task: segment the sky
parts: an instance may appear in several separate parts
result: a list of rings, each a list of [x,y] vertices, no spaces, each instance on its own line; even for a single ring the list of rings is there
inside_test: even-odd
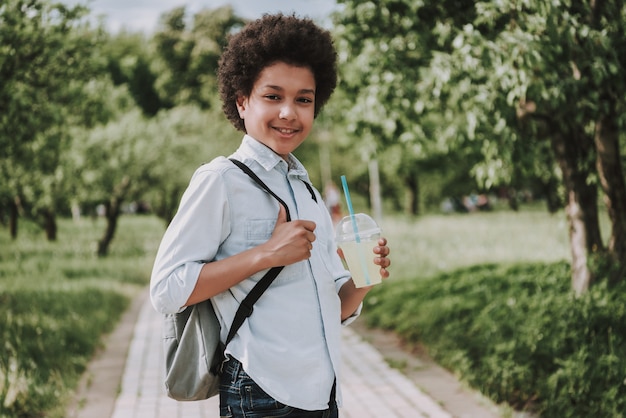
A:
[[[140,31],[149,34],[155,30],[161,14],[180,6],[187,6],[187,12],[191,15],[199,10],[206,8],[212,9],[229,4],[233,7],[236,14],[242,17],[250,19],[258,18],[264,13],[282,12],[286,14],[294,12],[301,17],[308,17],[324,25],[328,20],[328,16],[336,7],[335,0],[186,0],[59,0],[66,5],[86,4],[91,11],[90,17],[103,16],[105,26],[109,31],[114,33],[124,29],[134,32]]]

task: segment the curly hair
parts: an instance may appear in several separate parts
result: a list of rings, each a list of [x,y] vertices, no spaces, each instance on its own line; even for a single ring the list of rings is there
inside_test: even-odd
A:
[[[244,122],[239,115],[236,104],[237,96],[249,96],[255,82],[263,69],[277,62],[282,62],[311,69],[316,83],[315,106],[314,116],[318,115],[322,107],[326,104],[337,84],[337,55],[330,33],[319,27],[309,18],[299,18],[294,15],[288,16],[279,13],[272,15],[266,14],[261,18],[249,23],[239,32],[232,36],[219,61],[217,74],[223,110],[229,121],[239,130],[245,132]]]

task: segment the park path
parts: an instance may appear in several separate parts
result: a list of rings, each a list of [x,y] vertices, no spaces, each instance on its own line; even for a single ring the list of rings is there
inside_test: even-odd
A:
[[[501,418],[503,414],[498,407],[478,393],[469,389],[457,380],[455,376],[443,369],[427,357],[406,350],[398,336],[391,332],[368,328],[359,319],[342,331],[342,356],[344,364],[342,385],[344,405],[340,410],[340,418],[425,418]],[[203,402],[176,402],[166,397],[163,387],[163,359],[161,335],[161,317],[151,307],[147,290],[139,292],[113,332],[105,337],[103,346],[89,364],[66,412],[66,418],[218,418],[218,397]],[[386,360],[402,368],[402,373],[388,366]],[[515,418],[530,417],[514,414]]]
[[[385,362],[381,354],[372,346],[364,341],[348,327],[343,329],[342,355],[344,364],[342,385],[344,405],[340,410],[340,417],[345,418],[366,418],[370,417],[385,418],[453,418],[451,414],[445,410],[434,400],[425,394],[410,380],[398,371],[389,367]],[[129,349],[121,384],[121,390],[116,400],[112,418],[219,418],[217,397],[205,401],[195,402],[176,402],[166,396],[163,387],[163,357],[161,335],[161,318],[146,300],[142,305]]]

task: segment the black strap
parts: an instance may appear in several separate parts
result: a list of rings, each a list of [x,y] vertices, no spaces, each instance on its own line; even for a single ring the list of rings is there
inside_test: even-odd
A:
[[[302,181],[305,185],[307,189],[311,195],[312,199],[317,203],[317,198],[314,191],[312,186],[307,182],[303,180]]]
[[[235,159],[231,158],[229,159],[234,163],[259,184],[263,188],[280,202],[287,210],[288,216],[289,214],[287,207],[283,201],[271,191],[267,185],[261,181],[258,177],[248,166],[241,162]],[[311,195],[312,199],[317,203],[318,201],[312,186],[307,182],[303,180],[302,181]],[[290,220],[288,217],[288,221]]]
[[[246,318],[252,314],[254,304],[267,289],[285,266],[277,266],[270,269],[257,283],[240,304],[235,316],[225,343],[226,346],[234,337]],[[273,192],[250,168],[240,161],[231,158],[230,160],[250,177],[261,187],[281,203],[286,211],[287,222],[291,220],[290,213],[286,203]]]
[[[285,202],[272,191],[247,165],[235,159],[231,158],[229,159],[249,176],[261,187],[277,200],[285,208],[286,212],[287,221],[290,221],[291,219],[289,210]]]

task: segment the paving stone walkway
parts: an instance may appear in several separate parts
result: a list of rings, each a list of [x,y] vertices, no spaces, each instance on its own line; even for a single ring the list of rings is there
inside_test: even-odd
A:
[[[342,382],[342,387],[344,404],[340,411],[340,418],[453,418],[453,416],[422,391],[410,380],[398,371],[388,366],[379,352],[348,327],[343,329],[342,355],[344,364]],[[163,390],[163,354],[161,348],[161,319],[146,299],[141,309],[130,346],[119,392],[111,418],[219,418],[217,397],[205,401],[195,402],[177,402],[168,398]]]

